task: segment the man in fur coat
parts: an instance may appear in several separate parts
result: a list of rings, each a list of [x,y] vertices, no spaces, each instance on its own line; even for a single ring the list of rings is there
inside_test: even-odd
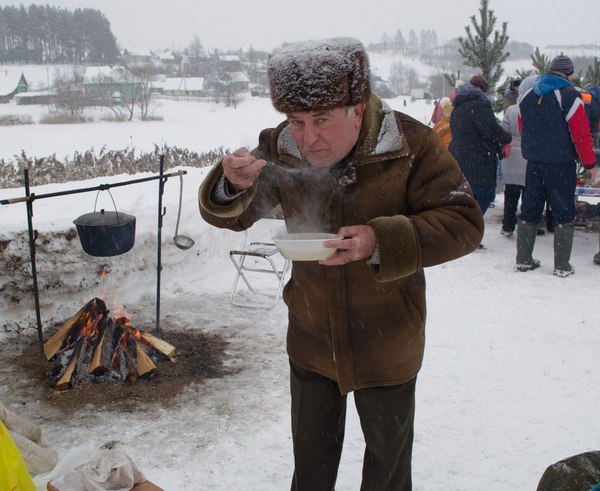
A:
[[[292,480],[292,490],[317,491],[334,489],[342,449],[347,394],[352,390],[366,442],[361,490],[411,490],[411,465],[416,377],[423,359],[426,315],[424,269],[466,255],[476,248],[483,235],[483,216],[459,167],[432,129],[404,114],[392,110],[370,90],[370,73],[367,54],[361,43],[351,38],[285,44],[270,55],[268,71],[273,106],[287,118],[275,128],[264,129],[252,153],[243,147],[226,156],[208,175],[199,189],[200,214],[209,224],[241,232],[266,215],[277,205],[281,206],[289,232],[330,232],[340,237],[325,243],[337,251],[331,258],[319,261],[293,261],[291,277],[284,290],[284,299],[289,311],[287,350],[290,359],[291,411],[295,469]]]

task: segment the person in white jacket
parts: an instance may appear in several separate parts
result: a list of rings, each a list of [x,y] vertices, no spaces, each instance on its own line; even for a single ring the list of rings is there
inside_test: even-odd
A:
[[[502,181],[504,185],[504,205],[502,226],[501,233],[508,237],[512,237],[517,224],[517,213],[519,202],[522,198],[522,194],[525,187],[525,179],[527,162],[522,155],[521,150],[521,136],[518,124],[518,106],[514,104],[506,108],[501,125],[503,129],[511,133],[512,137],[510,154],[501,160],[501,169]],[[525,78],[519,86],[519,92],[522,94],[531,87],[536,77],[534,74]]]

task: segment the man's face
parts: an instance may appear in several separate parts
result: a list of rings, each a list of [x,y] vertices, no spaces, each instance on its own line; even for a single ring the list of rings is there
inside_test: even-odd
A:
[[[295,141],[305,158],[315,167],[325,167],[333,165],[343,159],[351,150],[357,142],[361,127],[365,104],[361,103],[351,108],[343,107],[320,111],[305,111],[289,113],[287,117]]]

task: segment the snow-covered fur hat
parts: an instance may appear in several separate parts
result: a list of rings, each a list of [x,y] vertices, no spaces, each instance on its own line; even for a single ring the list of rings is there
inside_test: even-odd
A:
[[[332,109],[336,107],[351,106],[366,101],[370,94],[370,73],[368,57],[364,46],[355,38],[333,38],[331,39],[287,43],[273,51],[269,58],[268,69],[271,100],[275,109],[283,113]]]

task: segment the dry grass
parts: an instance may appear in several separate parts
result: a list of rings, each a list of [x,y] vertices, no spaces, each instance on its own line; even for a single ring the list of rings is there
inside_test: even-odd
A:
[[[33,124],[33,118],[29,115],[20,115],[8,114],[6,115],[0,115],[0,126],[5,126],[24,125]]]

